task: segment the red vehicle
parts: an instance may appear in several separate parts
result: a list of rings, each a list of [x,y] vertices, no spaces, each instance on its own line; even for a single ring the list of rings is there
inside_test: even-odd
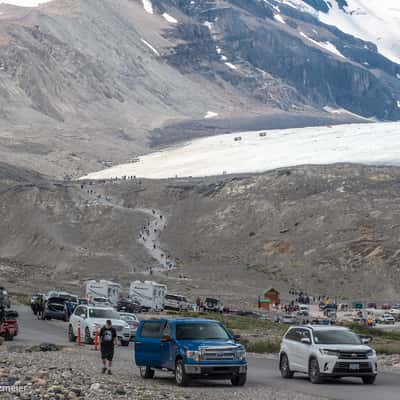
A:
[[[5,340],[10,341],[14,339],[14,337],[18,335],[18,323],[16,319],[6,319],[2,322],[0,322],[0,336],[4,337]]]

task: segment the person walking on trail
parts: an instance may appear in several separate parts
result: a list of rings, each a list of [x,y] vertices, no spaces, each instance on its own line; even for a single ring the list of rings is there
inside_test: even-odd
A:
[[[101,328],[99,336],[100,336],[101,357],[103,365],[102,372],[103,374],[107,372],[110,376],[112,374],[111,370],[114,353],[114,349],[117,344],[118,339],[117,338],[117,334],[115,328],[113,328],[111,320],[107,320],[105,325]]]

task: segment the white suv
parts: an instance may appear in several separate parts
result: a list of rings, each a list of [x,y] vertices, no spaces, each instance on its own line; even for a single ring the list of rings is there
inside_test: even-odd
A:
[[[378,323],[383,324],[395,324],[396,320],[395,319],[391,314],[387,313],[386,313],[377,319],[377,321]]]
[[[188,311],[193,310],[193,307],[192,307],[184,296],[172,294],[166,294],[164,301],[164,309],[168,310],[181,311]]]
[[[365,384],[373,384],[377,374],[377,359],[375,351],[364,343],[362,339],[348,328],[335,326],[295,326],[290,328],[285,335],[281,344],[279,367],[283,378],[292,378],[295,372],[308,374],[311,383],[322,383],[325,378],[360,377]]]
[[[96,334],[96,324],[98,332],[105,324],[107,320],[111,320],[113,326],[116,330],[118,338],[120,341],[122,346],[128,346],[130,341],[131,335],[130,328],[127,322],[121,319],[120,315],[113,308],[97,307],[95,306],[81,305],[76,308],[69,321],[68,336],[70,341],[73,342],[76,340],[78,333],[78,325],[80,322],[81,335],[81,339],[87,343],[92,344]]]

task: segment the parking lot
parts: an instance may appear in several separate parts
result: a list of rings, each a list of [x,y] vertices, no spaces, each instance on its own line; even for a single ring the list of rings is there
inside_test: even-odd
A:
[[[238,391],[249,394],[249,398],[263,398],[258,395],[264,390],[270,390],[282,392],[300,393],[321,398],[326,398],[360,400],[365,400],[382,398],[386,400],[398,399],[398,395],[400,388],[400,375],[387,372],[380,372],[375,386],[364,386],[359,379],[343,379],[338,382],[328,382],[322,385],[312,385],[306,377],[298,376],[291,380],[283,380],[280,376],[276,357],[272,356],[249,354],[249,372],[247,385],[241,389],[233,388],[226,383],[214,382],[196,382],[194,386],[185,390],[213,391],[218,390]],[[28,307],[18,306],[20,329],[20,335],[12,342],[12,346],[24,345],[26,346],[38,344],[44,342],[49,342],[65,346],[71,346],[67,337],[67,323],[53,320],[49,321],[37,320]],[[133,362],[133,344],[128,347],[118,347],[115,362],[115,374],[122,372],[127,373],[127,371],[138,378],[139,372]],[[171,375],[157,372],[156,376],[157,382],[167,385],[174,385],[174,381]],[[83,349],[89,350],[94,346],[83,345]],[[254,392],[254,397],[250,394]],[[91,356],[94,353],[90,351]]]

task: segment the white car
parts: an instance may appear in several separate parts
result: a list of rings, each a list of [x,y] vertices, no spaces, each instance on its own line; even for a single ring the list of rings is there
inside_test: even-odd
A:
[[[69,321],[68,336],[70,341],[73,342],[76,340],[78,333],[78,324],[80,324],[81,335],[81,340],[88,344],[92,344],[95,338],[96,332],[96,325],[98,332],[104,326],[107,320],[111,320],[113,326],[116,330],[118,338],[120,341],[122,346],[128,346],[131,336],[131,330],[127,322],[121,319],[120,315],[113,308],[99,307],[87,305],[79,305],[71,316]]]
[[[281,345],[279,367],[283,378],[292,378],[295,373],[302,373],[308,375],[312,383],[322,383],[325,378],[360,377],[364,384],[374,384],[377,373],[377,361],[376,352],[370,347],[357,335],[348,328],[335,326],[308,326],[296,326],[289,328],[282,341]]]
[[[90,304],[94,306],[101,307],[112,307],[112,305],[109,299],[105,297],[94,297],[90,299]]]
[[[298,323],[297,317],[293,315],[283,315],[281,321],[282,323],[286,324],[293,325]]]
[[[298,313],[296,313],[300,316],[308,316],[309,314],[309,306],[305,304],[300,304],[299,306]]]
[[[119,312],[120,318],[128,324],[130,328],[130,337],[131,341],[135,337],[137,328],[139,325],[139,320],[135,314],[123,312]]]
[[[377,319],[377,322],[383,324],[395,324],[395,318],[390,314],[385,314],[383,315]]]

